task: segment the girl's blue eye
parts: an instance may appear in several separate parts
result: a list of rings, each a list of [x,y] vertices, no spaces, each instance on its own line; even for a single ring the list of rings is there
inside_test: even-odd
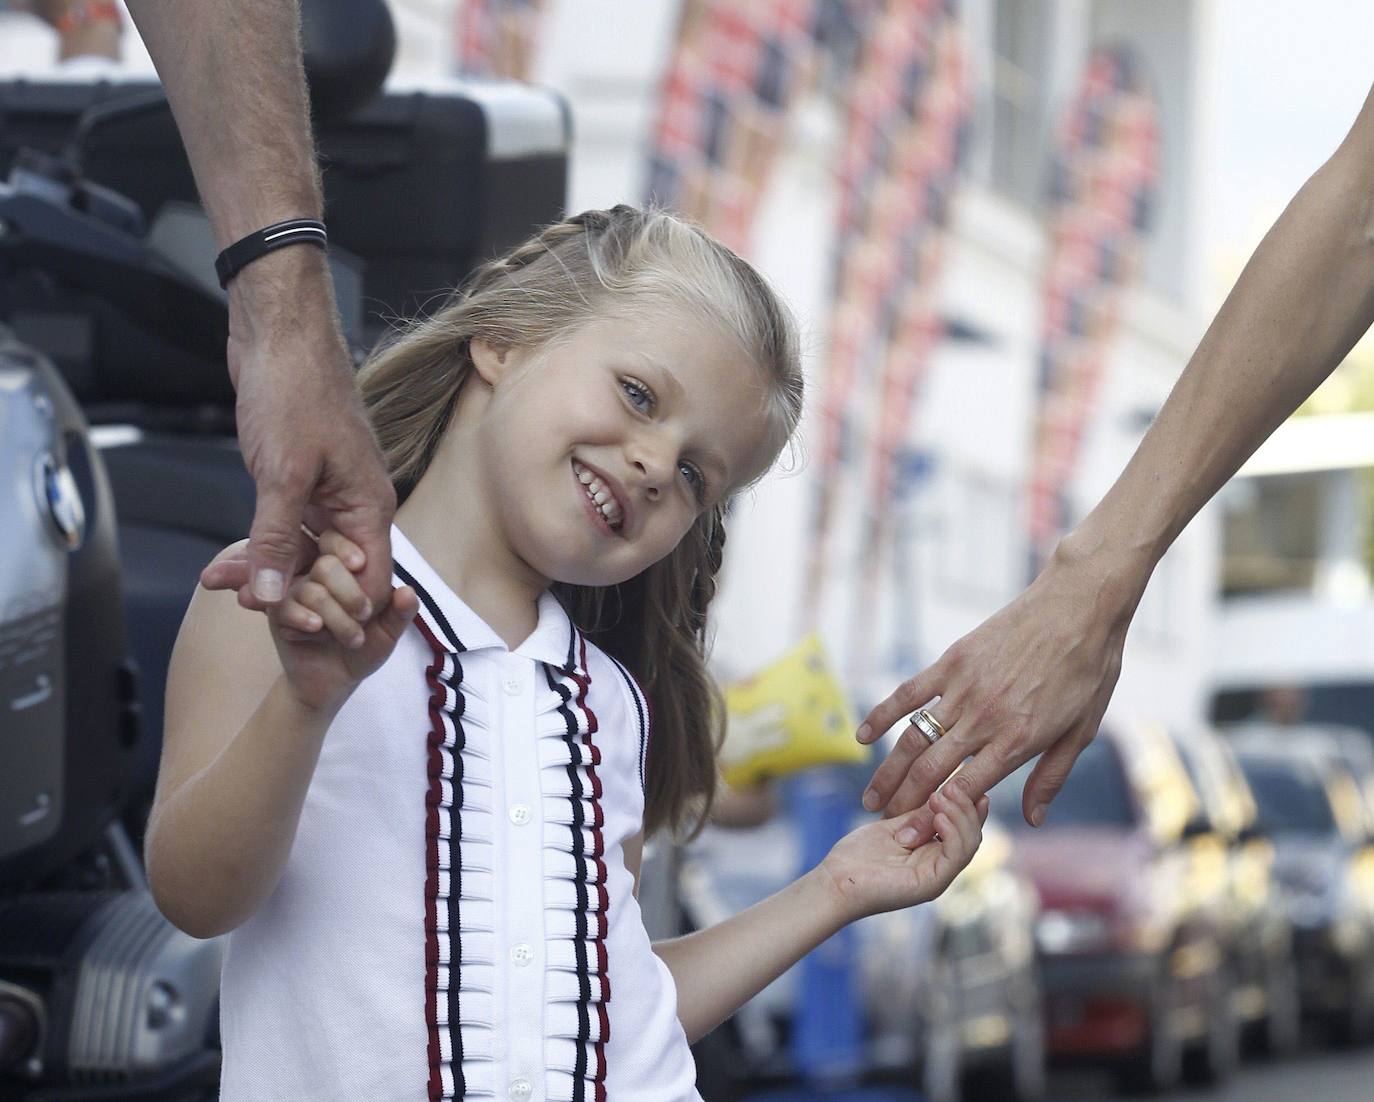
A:
[[[690,463],[684,462],[679,465],[679,470],[683,471],[692,487],[697,500],[701,502],[704,498],[706,487],[705,479],[700,470]]]
[[[638,408],[644,411],[651,410],[655,404],[654,395],[646,386],[631,379],[623,379],[621,383],[622,388],[629,397],[630,401]]]

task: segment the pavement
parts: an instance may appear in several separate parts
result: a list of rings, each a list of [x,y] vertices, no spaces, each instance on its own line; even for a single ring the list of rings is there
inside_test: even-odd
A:
[[[1212,1089],[1192,1089],[1151,1096],[1157,1102],[1294,1102],[1371,1102],[1374,1098],[1374,1047],[1346,1050],[1333,1050],[1309,1045],[1297,1056],[1274,1062],[1251,1061],[1244,1064],[1237,1075],[1223,1087]],[[1049,1102],[1125,1102],[1124,1097],[1113,1093],[1110,1077],[1084,1072],[1052,1074],[1048,1096]]]

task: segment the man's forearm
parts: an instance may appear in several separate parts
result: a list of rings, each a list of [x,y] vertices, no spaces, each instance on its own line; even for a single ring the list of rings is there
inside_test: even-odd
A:
[[[831,887],[817,868],[762,902],[709,928],[674,939],[656,942],[652,948],[672,972],[677,990],[678,1016],[690,1042],[694,1043],[846,923]]]
[[[1124,600],[1145,584],[1153,567],[1194,515],[1285,418],[1323,381],[1374,320],[1374,241],[1370,207],[1374,194],[1374,95],[1340,149],[1298,192],[1253,255],[1125,471],[1094,511],[1061,545],[1061,560],[1096,561],[1106,581],[1120,582]]]
[[[128,7],[156,67],[172,108],[220,249],[269,223],[292,217],[320,217],[322,205],[302,64],[297,0],[128,0]]]

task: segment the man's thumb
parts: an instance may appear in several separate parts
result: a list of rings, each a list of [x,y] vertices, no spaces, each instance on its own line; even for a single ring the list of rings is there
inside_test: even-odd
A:
[[[260,601],[270,604],[278,602],[283,598],[286,586],[295,573],[297,554],[301,538],[300,525],[307,498],[302,494],[279,491],[260,493],[250,535],[247,553],[253,595]]]

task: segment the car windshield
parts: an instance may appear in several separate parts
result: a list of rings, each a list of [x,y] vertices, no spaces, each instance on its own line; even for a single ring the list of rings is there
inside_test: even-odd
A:
[[[1116,748],[1104,737],[1091,742],[1080,755],[1061,791],[1050,805],[1046,817],[1045,826],[1078,826],[1133,827],[1137,821]],[[994,788],[991,802],[993,815],[1005,825],[1015,829],[1030,829],[1021,813],[1021,795],[1034,763],[1033,759]]]
[[[1296,833],[1329,834],[1337,830],[1329,798],[1316,778],[1304,772],[1299,772],[1286,762],[1242,757],[1241,766],[1251,787],[1262,820],[1267,829],[1276,833]]]

